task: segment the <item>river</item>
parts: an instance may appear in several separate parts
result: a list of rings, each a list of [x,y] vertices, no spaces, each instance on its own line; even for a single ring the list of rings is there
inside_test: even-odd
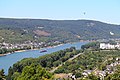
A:
[[[72,47],[76,47],[76,49],[80,49],[81,47],[81,45],[88,43],[86,42],[78,42],[74,43],[71,43],[73,44],[69,43],[65,44],[51,48],[43,48],[47,50],[47,52],[41,53],[40,54],[40,50],[29,50],[22,52],[16,52],[12,54],[8,54],[10,55],[0,57],[0,69],[4,69],[6,75],[8,72],[8,70],[10,66],[11,66],[18,61],[19,61],[24,58],[28,58],[33,57],[31,58],[36,58],[43,55],[52,53],[53,52],[54,52],[68,48]]]

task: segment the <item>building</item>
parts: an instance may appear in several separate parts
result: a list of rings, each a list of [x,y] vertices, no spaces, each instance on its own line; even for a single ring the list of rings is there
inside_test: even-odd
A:
[[[117,49],[115,48],[120,49],[120,44],[118,43],[115,45],[113,45],[109,43],[100,43],[100,49]]]

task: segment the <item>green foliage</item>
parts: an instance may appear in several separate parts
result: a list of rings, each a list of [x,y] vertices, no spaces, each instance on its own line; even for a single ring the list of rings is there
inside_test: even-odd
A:
[[[22,73],[20,74],[15,72],[13,75],[14,76],[13,79],[16,80],[43,80],[47,79],[45,80],[52,78],[52,74],[48,72],[43,68],[39,65],[32,64],[29,66],[24,67]]]
[[[8,71],[9,73],[7,76],[7,80],[11,80],[11,78],[13,74],[13,70],[11,66],[10,67]]]
[[[17,43],[21,43],[28,40],[33,40],[32,34],[28,33],[30,34],[21,34],[23,33],[22,29],[18,28],[17,29],[17,30],[13,28],[14,29],[9,29],[9,30],[5,28],[3,27],[5,26],[0,26],[1,27],[4,29],[0,29],[0,42],[3,42],[14,43],[12,44]]]
[[[92,51],[94,52],[89,52],[82,54],[75,59],[71,61],[66,62],[66,64],[65,64],[59,68],[55,71],[55,72],[59,73],[57,72],[62,73],[73,73],[71,72],[76,71],[91,70],[97,69],[101,70],[105,70],[106,69],[106,65],[107,65],[111,64],[107,62],[111,61],[109,62],[113,63],[111,62],[115,62],[116,57],[120,56],[120,51],[99,51],[101,52],[97,51]],[[60,72],[62,67],[63,70],[64,68],[64,71]],[[111,60],[109,60],[110,58],[114,58]]]
[[[105,80],[110,80],[108,79],[113,80],[119,80],[120,78],[120,66],[117,66],[116,69],[117,69],[114,74],[110,74],[105,77]]]
[[[0,48],[0,54],[12,53],[19,50],[27,50],[32,48],[28,46],[24,46],[24,47],[20,49],[14,48],[12,49]]]
[[[6,48],[2,48],[1,50],[0,48],[0,54],[4,54],[8,52]]]
[[[4,42],[2,41],[14,43],[18,42],[22,42],[27,40],[38,41],[50,41],[54,40],[67,41],[78,41],[82,39],[83,40],[92,40],[101,39],[106,38],[104,39],[115,38],[119,38],[120,36],[120,26],[118,25],[108,24],[97,21],[87,20],[54,20],[30,19],[10,19],[0,18],[0,42]],[[50,35],[52,36],[46,36],[48,37],[42,36],[40,36],[34,33],[35,30],[41,30],[46,31],[52,34]],[[111,30],[115,34],[114,36],[110,35]],[[39,37],[37,38],[33,37],[35,36]],[[4,39],[4,40],[2,39],[3,37]],[[43,28],[38,28],[41,27]],[[81,37],[76,37],[79,36]],[[26,30],[28,31],[25,31]]]
[[[29,66],[33,63],[37,65],[40,65],[45,68],[49,70],[53,67],[55,67],[59,65],[67,60],[74,55],[79,54],[77,53],[81,51],[77,50],[73,47],[71,47],[71,48],[63,50],[61,50],[57,52],[51,53],[53,54],[49,54],[42,56],[41,56],[38,58],[26,58],[22,60],[17,62],[17,64],[16,62],[11,69],[11,66],[9,70],[8,74],[9,72],[8,77],[11,78],[10,76],[14,74],[16,72],[20,72],[20,74],[25,66]]]
[[[11,79],[10,80],[12,79],[13,80],[18,80],[18,78],[20,75],[20,73],[19,72],[15,72],[12,76],[11,74]],[[6,79],[8,80],[10,79]]]
[[[80,72],[76,72],[72,73],[77,77],[75,78],[79,78],[82,77],[82,73],[79,71]]]
[[[2,68],[0,71],[0,80],[5,80],[5,76],[4,71]]]
[[[81,49],[85,50],[86,49],[99,50],[99,42],[91,42],[87,44],[81,46]]]
[[[99,80],[101,79],[93,74],[89,74],[91,75],[87,75],[89,76],[86,78],[84,79],[93,80]]]
[[[56,60],[58,61],[53,62],[53,66],[55,67],[59,66],[60,63],[61,65],[62,61]]]
[[[54,73],[64,73],[65,72],[65,68],[63,67],[59,67],[59,69],[54,71],[56,72]]]
[[[47,71],[41,67],[47,68],[45,69],[50,70],[53,68],[58,66],[62,63],[65,63],[61,66],[56,70],[55,69],[55,73],[71,73],[75,74],[78,79],[80,76],[80,80],[83,80],[82,72],[85,70],[93,70],[97,69],[100,70],[104,70],[106,69],[106,65],[108,65],[115,62],[116,61],[116,57],[118,57],[120,56],[120,52],[119,50],[109,51],[103,51],[105,50],[97,51],[91,51],[83,52],[85,53],[78,56],[78,57],[70,61],[67,61],[67,60],[80,52],[80,50],[74,50],[76,49],[72,47],[72,48],[67,49],[56,52],[42,56],[38,58],[27,58],[20,61],[14,64],[12,68],[11,66],[9,69],[9,72],[7,80],[12,80],[10,79],[19,80],[27,80],[28,78],[32,80],[39,80],[51,78],[51,74],[47,73]],[[105,78],[105,80],[109,80],[109,78],[112,78],[113,80],[118,79],[120,74],[120,69],[118,65],[117,70],[114,74],[110,75],[107,75]],[[99,78],[99,77],[92,74],[85,78],[87,80],[98,80]],[[42,73],[45,74],[45,75],[40,74]],[[42,75],[44,77],[39,77]],[[41,65],[42,67],[39,66]],[[41,71],[42,70],[44,71]]]
[[[112,40],[111,40],[107,42],[110,43],[112,45],[116,45],[118,43]]]

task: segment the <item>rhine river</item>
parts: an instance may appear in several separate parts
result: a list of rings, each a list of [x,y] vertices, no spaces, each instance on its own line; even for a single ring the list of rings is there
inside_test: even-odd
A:
[[[18,61],[19,61],[24,58],[28,58],[33,57],[31,58],[36,58],[43,55],[52,53],[53,52],[54,52],[68,48],[72,47],[76,47],[76,49],[80,49],[81,47],[81,45],[83,45],[87,43],[88,42],[75,42],[77,43],[73,43],[71,44],[69,43],[54,47],[50,48],[43,48],[48,51],[47,52],[41,53],[40,54],[40,50],[29,50],[22,52],[16,52],[12,54],[8,54],[10,55],[0,57],[0,69],[4,69],[6,75],[7,73],[8,75],[8,70],[10,66],[11,66]]]

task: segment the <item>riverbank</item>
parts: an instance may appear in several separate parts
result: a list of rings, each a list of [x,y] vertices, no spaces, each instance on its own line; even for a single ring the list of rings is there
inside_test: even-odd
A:
[[[16,53],[17,52],[23,52],[31,50],[40,50],[46,48],[56,48],[56,47],[64,45],[62,42],[61,44],[59,44],[52,46],[48,46],[41,48],[30,49],[24,50],[18,50],[11,53],[10,52],[5,54],[0,54],[0,57],[5,56]],[[67,44],[73,44],[78,42],[70,42],[68,43],[64,43]],[[82,42],[86,42],[84,41],[79,41]],[[85,41],[88,42],[90,41]]]
[[[44,49],[42,48],[38,49],[40,48],[36,48],[34,49],[22,50],[18,50],[10,53],[9,51],[9,53],[1,54],[0,53],[0,57],[5,56],[16,53],[17,52],[23,52],[31,50],[37,50]],[[44,48],[54,48],[60,46],[64,45],[63,44],[59,44],[57,45],[45,47]]]
[[[8,54],[13,54],[11,53],[7,53],[5,54],[0,54],[0,57],[10,55]]]
[[[10,52],[5,54],[0,54],[0,57],[5,56],[12,54],[16,52],[23,52],[28,50],[17,50],[19,51],[15,51],[11,53]]]
[[[41,49],[38,50],[39,49],[35,50],[30,50],[23,52],[17,52],[6,56],[0,57],[0,69],[4,69],[6,76],[8,74],[8,70],[10,66],[11,66],[15,63],[25,58],[37,58],[41,56],[55,52],[66,49],[66,48],[75,47],[76,49],[80,49],[81,47],[81,45],[83,45],[87,43],[88,42],[77,42],[72,44],[68,43],[64,44],[60,46],[52,48],[48,47],[42,49],[43,50],[43,49],[48,51],[44,53],[40,53],[40,51]]]
[[[0,57],[5,56],[16,53],[17,52],[23,52],[31,50],[40,50],[38,49],[30,49],[28,50],[18,50],[11,53],[1,54],[0,53]]]

